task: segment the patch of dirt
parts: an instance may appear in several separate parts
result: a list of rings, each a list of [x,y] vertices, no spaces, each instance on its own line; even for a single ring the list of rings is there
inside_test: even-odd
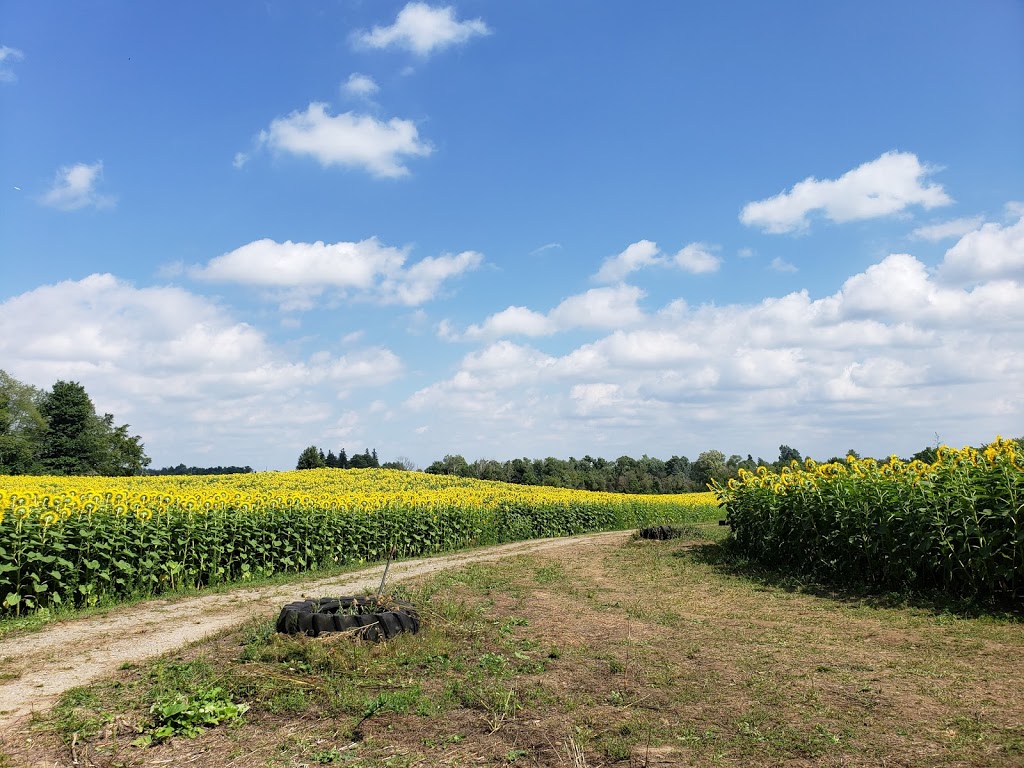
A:
[[[295,600],[298,595],[316,597],[324,595],[374,592],[385,568],[379,565],[338,577],[259,588],[244,588],[182,600],[153,600],[126,608],[114,608],[106,615],[61,622],[23,636],[0,640],[0,734],[10,733],[33,712],[45,712],[63,692],[115,672],[122,666],[153,658],[238,625],[260,615],[275,616],[284,603]],[[388,575],[388,584],[470,564],[565,547],[578,551],[609,541],[621,541],[630,535],[627,531],[512,543],[466,552],[392,563]]]

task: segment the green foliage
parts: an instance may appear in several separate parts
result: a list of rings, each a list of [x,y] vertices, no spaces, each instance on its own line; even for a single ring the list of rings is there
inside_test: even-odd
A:
[[[721,510],[714,504],[695,505],[687,501],[654,504],[643,497],[625,496],[552,502],[500,500],[488,507],[464,504],[455,493],[448,502],[430,511],[396,501],[369,513],[358,507],[287,503],[260,509],[228,505],[210,508],[173,506],[154,512],[127,513],[123,503],[112,498],[89,504],[89,511],[62,514],[59,504],[38,513],[19,506],[19,497],[10,497],[15,506],[0,522],[0,616],[17,616],[39,608],[63,605],[84,606],[171,591],[382,560],[394,546],[400,559],[502,542],[634,528],[652,524],[694,522],[718,518]]]
[[[315,445],[311,445],[302,451],[298,459],[296,467],[297,470],[317,469],[326,467],[326,460],[322,453]]]
[[[1024,591],[1024,447],[1017,441],[999,440],[982,450],[938,448],[932,465],[919,460],[905,463],[893,457],[882,465],[872,459],[849,459],[844,463],[817,465],[809,459],[802,469],[795,463],[774,474],[765,468],[715,488],[731,526],[730,545],[743,556],[764,565],[793,569],[840,582],[864,583],[884,590],[940,590],[955,596],[1020,598]]]
[[[36,406],[42,394],[33,387],[19,382],[0,369],[0,474],[27,474],[36,470],[46,423]]]
[[[203,733],[206,728],[238,720],[250,707],[244,703],[234,703],[221,687],[201,688],[190,696],[179,692],[164,695],[157,699],[150,708],[152,724],[134,744],[138,746],[146,746],[163,741],[175,734],[193,738]]]
[[[113,414],[97,415],[92,402],[82,385],[76,382],[57,381],[49,392],[42,392],[19,382],[0,370],[0,475],[33,474],[126,476],[139,474],[150,463],[139,436],[128,435],[128,425],[115,426]]]

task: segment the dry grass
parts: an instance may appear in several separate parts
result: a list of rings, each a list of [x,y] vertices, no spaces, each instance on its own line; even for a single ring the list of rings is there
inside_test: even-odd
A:
[[[289,639],[269,635],[265,620],[184,651],[154,666],[123,670],[116,680],[72,692],[58,709],[11,742],[7,766],[290,766],[611,766],[721,765],[726,766],[1014,766],[1024,765],[1024,673],[1019,662],[1024,650],[1024,626],[1011,619],[965,616],[936,608],[878,604],[872,597],[803,589],[738,572],[720,561],[718,545],[693,541],[633,541],[590,548],[585,559],[563,549],[435,576],[412,589],[426,619],[423,633],[370,647],[343,639]],[[132,747],[156,690],[221,685],[252,706],[240,726],[213,728],[194,740],[178,737],[151,748]]]

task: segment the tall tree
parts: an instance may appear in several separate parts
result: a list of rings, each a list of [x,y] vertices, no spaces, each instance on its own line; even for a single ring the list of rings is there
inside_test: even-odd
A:
[[[27,474],[36,471],[46,429],[46,423],[37,406],[42,393],[34,387],[21,383],[0,369],[0,474]]]
[[[803,461],[799,451],[787,445],[780,445],[779,450],[779,457],[775,464],[777,469],[789,466],[792,461],[799,463]]]
[[[142,474],[145,468],[149,466],[151,459],[145,454],[140,435],[130,436],[128,433],[129,425],[125,424],[115,427],[113,422],[114,418],[112,414],[106,413],[101,420],[106,455],[103,465],[99,468],[101,473],[108,476],[132,476]]]
[[[75,475],[98,474],[102,471],[105,455],[102,427],[102,422],[98,420],[91,400],[81,383],[60,380],[41,399],[40,412],[47,424],[41,460],[42,469],[49,474],[60,475]]]
[[[297,462],[296,469],[300,470],[321,468],[325,467],[325,460],[320,450],[315,445],[311,445],[302,451]]]
[[[690,470],[691,477],[699,489],[703,490],[712,480],[722,482],[729,477],[730,471],[726,464],[726,456],[719,450],[708,450],[700,454],[695,462],[691,465]]]

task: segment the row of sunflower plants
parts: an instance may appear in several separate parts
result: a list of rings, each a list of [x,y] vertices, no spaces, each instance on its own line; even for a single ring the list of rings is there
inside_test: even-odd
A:
[[[210,477],[85,478],[0,476],[0,617],[61,605],[83,606],[186,589],[381,560],[394,549],[399,557],[411,557],[501,542],[670,523],[717,519],[721,515],[713,494],[641,496],[522,486],[402,471],[398,470],[319,470]]]
[[[846,463],[794,463],[777,473],[761,466],[756,473],[741,471],[740,478],[712,486],[731,526],[730,543],[741,556],[770,567],[790,569],[839,582],[857,583],[890,590],[940,590],[958,597],[1024,598],[1024,448],[1020,441],[998,439],[982,449],[939,447],[935,463],[901,461],[894,456],[884,463],[848,457]]]

